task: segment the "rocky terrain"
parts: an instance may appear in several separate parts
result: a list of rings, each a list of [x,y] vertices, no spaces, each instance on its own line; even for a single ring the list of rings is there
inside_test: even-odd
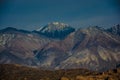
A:
[[[0,80],[120,80],[120,68],[115,69],[99,73],[94,71],[94,73],[92,70],[92,72],[88,70],[84,69],[75,69],[63,70],[65,69],[53,71],[47,70],[42,70],[40,69],[27,67],[16,64],[12,65],[14,64],[3,64],[5,65],[0,65]]]
[[[62,23],[58,22],[52,22],[54,23],[49,23],[45,26],[40,28],[40,29],[35,30],[32,32],[36,32],[36,33],[44,35],[50,38],[63,39],[72,32],[73,32],[76,30],[67,24]]]
[[[26,66],[35,67],[39,68],[52,70],[55,69],[55,70],[62,69],[84,68],[95,71],[105,71],[111,69],[113,69],[120,65],[120,34],[119,36],[120,30],[120,25],[115,26],[107,29],[105,29],[95,26],[76,30],[67,24],[56,22],[55,22],[47,24],[45,27],[43,27],[37,30],[31,31],[20,30],[13,28],[9,28],[11,27],[1,30],[0,31],[0,63],[3,64],[18,64]]]

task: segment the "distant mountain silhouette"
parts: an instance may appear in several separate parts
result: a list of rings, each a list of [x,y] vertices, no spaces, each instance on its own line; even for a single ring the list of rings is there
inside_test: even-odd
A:
[[[24,30],[19,29],[21,30],[19,30],[15,28],[9,27],[6,28],[1,30],[0,29],[0,33],[8,33],[6,32],[11,33],[21,32],[24,33],[32,33],[30,31]]]

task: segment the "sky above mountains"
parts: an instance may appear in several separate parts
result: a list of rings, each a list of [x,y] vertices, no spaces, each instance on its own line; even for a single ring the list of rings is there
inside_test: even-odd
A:
[[[119,23],[120,25],[120,5],[119,0],[0,0],[0,29],[7,27],[13,27],[21,29],[32,30],[33,30],[45,25],[50,22],[61,22],[69,24],[74,27],[76,28],[92,26],[96,26],[97,25],[103,27],[110,27],[114,25]]]

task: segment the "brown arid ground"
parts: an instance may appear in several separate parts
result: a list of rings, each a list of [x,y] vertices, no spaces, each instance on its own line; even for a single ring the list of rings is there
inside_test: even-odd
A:
[[[77,69],[61,70],[54,70],[56,71],[45,70],[34,68],[27,67],[15,64],[1,64],[0,67],[0,80],[120,80],[120,68],[115,69],[106,71],[104,72],[100,72],[102,73],[90,71],[86,69]]]

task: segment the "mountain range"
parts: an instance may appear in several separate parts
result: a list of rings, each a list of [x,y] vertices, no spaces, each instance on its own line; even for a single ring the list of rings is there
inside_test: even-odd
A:
[[[0,30],[0,64],[18,64],[26,66],[34,67],[53,70],[54,69],[69,69],[80,68],[84,68],[95,71],[103,71],[114,68],[119,67],[120,63],[120,25],[117,25],[113,27],[105,29],[97,26],[95,26],[84,28],[78,29],[76,30],[67,24],[62,23],[58,22],[52,22],[41,28],[33,31],[20,30],[15,28],[10,27]]]

